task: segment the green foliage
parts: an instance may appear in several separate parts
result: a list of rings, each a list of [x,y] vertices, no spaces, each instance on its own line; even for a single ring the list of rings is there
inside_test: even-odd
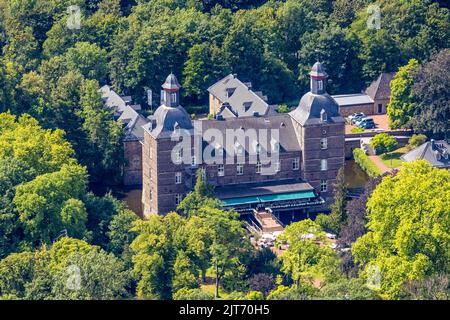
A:
[[[415,148],[420,146],[421,145],[426,142],[427,138],[427,136],[422,134],[413,134],[413,136],[408,140],[408,144],[411,148]]]
[[[121,211],[112,217],[111,221],[108,225],[108,245],[109,251],[113,253],[118,256],[120,256],[129,252],[129,247],[132,242],[136,237],[136,233],[131,230],[133,227],[133,223],[139,220],[139,217],[131,210],[126,209]]]
[[[391,88],[391,95],[389,104],[387,108],[387,111],[389,119],[389,124],[391,128],[401,128],[407,125],[413,116],[415,105],[412,89],[413,83],[414,73],[418,71],[419,67],[419,62],[415,59],[411,59],[406,66],[400,67],[390,84]]]
[[[329,284],[327,284],[321,288],[319,295],[320,299],[327,300],[379,300],[378,294],[369,288],[364,280],[357,278],[342,278],[337,281]]]
[[[282,271],[291,277],[297,287],[302,283],[312,283],[316,279],[320,279],[326,281],[333,281],[338,275],[339,271],[338,269],[339,259],[336,252],[330,246],[330,241],[317,223],[308,219],[302,221],[293,223],[286,227],[285,231],[280,235],[278,240],[281,242],[287,242],[289,245],[288,249],[281,254],[280,258],[282,262]]]
[[[450,117],[450,94],[448,88],[450,85],[450,74],[448,71],[450,67],[450,49],[443,49],[420,67],[419,71],[415,75],[414,80],[414,84],[412,89],[417,106],[414,110],[414,116],[411,120],[411,125],[414,130],[420,132],[426,132],[438,138],[448,138],[450,130],[450,125],[448,120]]]
[[[379,169],[368,157],[361,148],[356,148],[353,150],[353,154],[355,161],[369,176],[374,177],[379,176],[381,173]]]
[[[286,104],[282,104],[280,105],[279,105],[277,110],[279,114],[280,113],[287,113],[291,110],[290,109]]]
[[[63,238],[51,246],[50,251],[43,247],[40,251],[32,252],[14,253],[0,261],[0,296],[12,296],[23,299],[85,299],[89,300],[96,299],[113,299],[126,295],[125,287],[129,281],[129,274],[125,271],[122,263],[113,255],[79,240],[68,238]],[[69,283],[74,285],[75,291],[68,286]]]
[[[361,133],[365,131],[366,130],[360,127],[355,127],[351,129],[351,133]]]
[[[448,231],[450,223],[448,211],[450,198],[450,175],[449,171],[433,168],[424,160],[404,164],[396,176],[390,176],[384,177],[381,183],[375,189],[367,204],[369,221],[367,225],[369,232],[359,238],[352,247],[352,252],[356,260],[363,266],[365,271],[364,276],[370,277],[372,271],[379,270],[381,279],[379,291],[385,298],[398,298],[402,287],[407,280],[421,280],[428,276],[448,270],[450,259],[448,255],[450,243],[448,236]]]
[[[173,297],[174,300],[212,300],[215,298],[212,294],[205,292],[200,289],[192,289],[182,288],[175,293]]]
[[[397,146],[398,144],[396,138],[385,133],[380,133],[376,135],[375,135],[371,141],[371,145],[375,150],[377,154],[381,154],[393,151]]]
[[[50,243],[67,227],[71,228],[67,232],[72,232],[76,233],[84,229],[84,225],[86,220],[86,213],[76,200],[81,198],[86,191],[86,172],[85,168],[76,165],[64,165],[60,171],[41,175],[32,181],[22,184],[16,187],[16,194],[13,200],[19,214],[19,218],[23,225],[26,236],[26,240],[34,247],[43,243]],[[75,226],[69,225],[73,222],[77,222]],[[74,208],[74,203],[77,203],[78,208]]]

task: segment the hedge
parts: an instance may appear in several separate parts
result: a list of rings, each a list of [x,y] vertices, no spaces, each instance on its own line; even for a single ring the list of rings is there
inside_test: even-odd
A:
[[[370,159],[364,152],[361,148],[357,148],[353,150],[353,154],[355,162],[360,166],[362,170],[363,170],[370,176],[375,177],[381,175],[381,171],[380,170]]]

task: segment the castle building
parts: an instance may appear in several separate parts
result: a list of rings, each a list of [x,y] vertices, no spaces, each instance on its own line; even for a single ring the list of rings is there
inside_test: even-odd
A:
[[[180,86],[175,75],[170,73],[162,87],[161,105],[143,128],[144,132],[142,157],[143,161],[143,191],[142,198],[144,215],[163,214],[173,211],[186,195],[193,189],[197,170],[203,170],[206,180],[214,186],[216,195],[223,203],[225,208],[233,208],[242,214],[250,213],[255,209],[268,209],[277,214],[297,212],[306,214],[324,212],[332,199],[333,187],[338,171],[344,164],[344,119],[339,113],[339,106],[326,90],[327,75],[321,63],[317,62],[310,72],[310,91],[303,96],[297,108],[288,114],[245,112],[241,115],[205,120],[193,121],[180,103]],[[213,89],[215,96],[225,96],[230,91],[226,83]],[[231,84],[234,89],[233,81],[227,81]]]

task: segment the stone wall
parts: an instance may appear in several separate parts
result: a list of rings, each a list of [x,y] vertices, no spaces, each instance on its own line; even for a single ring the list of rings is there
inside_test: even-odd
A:
[[[123,184],[127,186],[130,185],[142,185],[142,143],[138,140],[134,140],[132,141],[124,141],[124,152],[125,164],[123,178]]]
[[[347,106],[340,106],[339,109],[340,114],[344,117],[346,117],[354,113],[359,113],[361,112],[367,115],[373,115],[374,113],[374,105],[375,104],[372,103],[368,104],[355,105]]]
[[[301,140],[303,159],[302,167],[303,179],[309,182],[316,190],[320,194],[326,199],[332,197],[333,187],[338,171],[344,164],[344,157],[345,141],[344,137],[345,131],[345,125],[342,123],[327,123],[318,125],[302,127]],[[321,192],[320,184],[322,179],[327,181],[327,192]],[[327,148],[322,150],[320,142],[321,138],[327,138]],[[327,170],[321,171],[321,159],[327,159]]]

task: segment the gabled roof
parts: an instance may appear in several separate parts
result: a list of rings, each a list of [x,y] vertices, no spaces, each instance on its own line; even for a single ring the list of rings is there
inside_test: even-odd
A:
[[[422,159],[428,161],[433,167],[442,168],[446,168],[450,167],[450,146],[447,142],[443,140],[439,141],[432,141],[427,142],[405,154],[401,158],[404,162],[409,162]]]
[[[217,82],[208,88],[208,92],[224,103],[229,103],[231,111],[239,117],[246,116],[252,116],[255,112],[262,116],[267,114],[269,107],[268,103],[264,100],[265,96],[260,92],[256,92],[252,91],[250,83],[243,83],[234,75],[230,74]],[[223,114],[224,118],[232,115],[228,114]],[[246,108],[247,105],[251,105],[247,111]]]
[[[103,103],[114,113],[114,117],[117,121],[121,120],[124,124],[125,136],[124,140],[142,140],[144,136],[144,132],[142,126],[150,121],[141,115],[135,110],[136,106],[131,106],[126,103],[131,101],[131,97],[122,97],[117,94],[109,85],[105,85],[100,88]]]
[[[377,100],[390,99],[390,83],[393,78],[395,74],[395,72],[390,72],[392,73],[384,73],[380,74],[378,78],[370,84],[370,86],[366,89],[365,93],[370,96],[373,100]]]

